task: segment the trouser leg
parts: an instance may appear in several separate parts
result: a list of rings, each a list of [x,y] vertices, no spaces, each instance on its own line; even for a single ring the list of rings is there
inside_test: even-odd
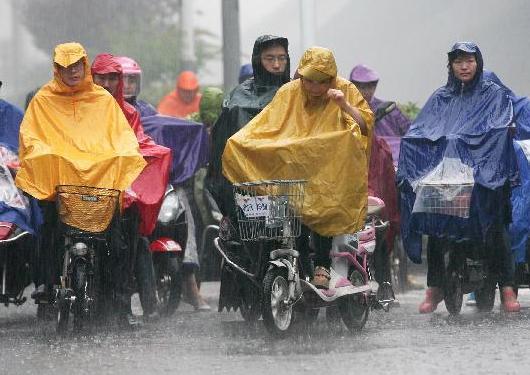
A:
[[[40,229],[37,242],[38,252],[36,259],[35,270],[36,268],[35,281],[36,286],[44,284],[50,287],[59,283],[59,277],[62,261],[60,248],[56,240],[58,236],[57,229],[57,212],[54,202],[41,201],[39,204],[41,206],[43,215],[43,223]]]
[[[136,263],[135,267],[136,271],[136,277],[140,299],[144,314],[149,314],[155,311],[157,306],[155,273],[154,271],[152,255],[149,251],[147,238],[141,236],[139,239],[136,257]]]
[[[384,282],[390,282],[390,253],[388,249],[386,238],[386,233],[382,232],[383,233],[377,233],[376,243],[376,247],[374,253],[374,265],[375,271],[374,276],[376,281],[380,284]]]
[[[429,238],[427,250],[427,261],[428,265],[427,276],[427,283],[428,287],[443,287],[444,281],[444,256],[442,243],[441,239],[431,236]]]
[[[124,229],[120,220],[116,218],[111,225],[111,263],[112,285],[115,290],[115,302],[118,313],[131,313],[131,305],[129,289],[129,249],[124,234]]]
[[[331,266],[330,252],[332,244],[332,237],[327,237],[321,236],[314,232],[312,232],[312,236],[314,236],[314,240],[313,242],[315,249],[315,255],[314,262],[315,266],[322,266],[328,268]]]

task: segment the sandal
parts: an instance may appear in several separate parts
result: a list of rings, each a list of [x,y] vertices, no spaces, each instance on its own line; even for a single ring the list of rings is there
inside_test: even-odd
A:
[[[329,270],[326,267],[318,266],[315,269],[313,278],[311,282],[316,288],[321,289],[328,289],[329,287],[329,282],[331,278]]]

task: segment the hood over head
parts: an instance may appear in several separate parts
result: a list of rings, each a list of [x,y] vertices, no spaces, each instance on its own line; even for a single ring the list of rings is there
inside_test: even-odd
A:
[[[301,59],[297,70],[301,76],[314,81],[323,81],[337,77],[337,68],[334,56],[331,50],[321,47],[311,47],[305,51]]]
[[[240,84],[246,80],[247,79],[253,77],[253,69],[251,64],[245,64],[240,67],[238,81]]]
[[[270,35],[262,35],[256,39],[253,50],[252,57],[252,65],[254,78],[256,85],[272,86],[270,85],[279,86],[290,81],[290,61],[288,47],[288,40],[287,38]],[[284,47],[288,58],[284,73],[280,75],[275,75],[267,71],[263,66],[261,62],[261,54],[263,50],[272,46],[278,44]]]
[[[80,91],[89,88],[93,83],[87,54],[84,48],[80,43],[74,42],[68,42],[56,46],[54,50],[54,56],[53,60],[54,64],[54,82],[51,89],[56,92],[68,93]],[[84,79],[81,83],[74,87],[70,87],[63,82],[60,76],[57,68],[55,64],[65,68],[79,61],[81,58],[83,61],[85,75]]]
[[[463,91],[468,91],[473,89],[482,78],[484,66],[483,58],[479,48],[474,42],[456,42],[448,53],[448,81],[446,85],[449,88],[453,90],[462,90],[462,82],[455,77],[452,69],[451,64],[458,56],[461,52],[474,54],[477,62],[477,68],[476,73],[472,81],[463,87]]]
[[[214,87],[208,87],[203,91],[199,108],[200,117],[203,124],[210,126],[213,125],[221,113],[223,101],[223,92],[221,89]]]
[[[367,83],[374,82],[379,82],[379,76],[377,72],[373,69],[363,64],[360,64],[355,66],[352,70],[350,74],[350,81],[353,82]]]
[[[122,66],[117,58],[111,54],[105,53],[96,56],[93,62],[91,67],[91,71],[92,75],[97,74],[103,74],[118,73],[119,79],[118,87],[114,96],[119,105],[123,110],[124,104],[124,98],[123,91],[124,87]]]
[[[199,82],[197,77],[195,73],[191,71],[184,71],[179,74],[179,75],[177,79],[177,88],[179,88],[183,90],[194,90],[198,89],[199,86]]]

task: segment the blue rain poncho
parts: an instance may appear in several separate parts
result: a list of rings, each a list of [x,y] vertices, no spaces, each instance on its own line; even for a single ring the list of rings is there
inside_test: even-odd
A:
[[[479,49],[474,43],[456,43],[450,53],[459,50],[476,54],[477,70],[474,80],[465,86],[457,79],[449,68],[448,83],[434,92],[402,140],[397,177],[397,181],[400,187],[401,229],[404,245],[411,260],[417,263],[421,263],[421,235],[424,234],[456,240],[472,239],[481,240],[493,223],[509,223],[511,212],[509,198],[511,184],[517,180],[517,166],[509,126],[513,120],[513,110],[512,103],[505,90],[495,83],[483,78],[483,60]]]
[[[528,236],[530,228],[530,199],[530,101],[528,98],[515,95],[513,91],[503,84],[494,72],[488,71],[484,71],[484,79],[493,81],[504,89],[506,93],[513,103],[516,135],[513,143],[519,171],[520,185],[514,186],[511,193],[512,215],[512,221],[509,230],[511,249],[516,263],[523,263],[527,261],[527,256],[526,252]]]
[[[520,177],[521,184],[513,188],[511,197],[512,209],[512,223],[510,226],[510,231],[511,247],[514,257],[516,263],[524,263],[528,260],[526,251],[528,238],[530,230],[530,124],[530,100],[525,97],[518,97],[508,90],[509,94],[513,101],[516,127],[516,136],[514,142],[514,146]]]
[[[0,222],[7,222],[16,224],[20,228],[33,234],[37,231],[41,221],[41,214],[36,201],[23,195],[21,191],[16,188],[13,178],[8,168],[8,164],[17,164],[18,160],[17,156],[19,143],[19,135],[20,125],[23,118],[23,112],[15,106],[5,101],[0,99],[0,204]]]

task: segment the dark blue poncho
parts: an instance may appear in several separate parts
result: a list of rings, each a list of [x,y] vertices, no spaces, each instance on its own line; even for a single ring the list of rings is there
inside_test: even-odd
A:
[[[421,262],[421,234],[458,239],[481,239],[492,224],[499,222],[509,223],[511,213],[509,198],[511,183],[517,181],[517,166],[509,126],[513,120],[512,103],[505,90],[494,82],[483,79],[483,60],[479,49],[474,43],[456,43],[450,54],[458,50],[475,54],[477,62],[477,71],[473,80],[465,85],[455,77],[450,68],[447,84],[434,92],[402,140],[397,177],[397,181],[400,187],[401,229],[404,245],[411,260],[417,263]],[[413,209],[416,199],[415,188],[431,175],[444,176],[453,181],[470,179],[471,195],[466,215],[454,215],[449,212],[437,213]]]
[[[7,222],[16,224],[20,228],[33,234],[37,231],[42,221],[41,213],[36,201],[30,198],[24,197],[22,192],[16,188],[5,163],[0,166],[0,191],[2,198],[0,201],[0,222]],[[23,112],[15,106],[5,101],[0,99],[0,147],[4,147],[16,155],[18,155],[20,126],[23,116]]]

